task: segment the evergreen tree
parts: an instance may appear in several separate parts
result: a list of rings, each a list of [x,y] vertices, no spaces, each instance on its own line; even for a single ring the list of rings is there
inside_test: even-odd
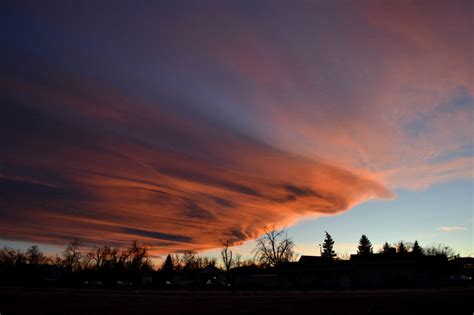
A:
[[[372,245],[370,241],[367,237],[366,235],[362,235],[359,242],[358,251],[358,255],[368,255],[372,254],[373,250],[372,249]]]
[[[388,242],[385,242],[382,249],[381,253],[387,255],[395,254],[396,253],[396,249],[391,246],[390,245]]]
[[[408,251],[403,241],[400,241],[398,244],[397,248],[397,252],[399,255],[403,255],[407,253]]]
[[[328,232],[325,232],[326,237],[325,238],[322,247],[323,247],[322,256],[330,259],[333,259],[336,255],[335,251],[333,249],[334,241],[331,236]]]
[[[419,245],[417,241],[415,241],[413,245],[412,252],[414,255],[419,256],[423,255],[423,250],[420,245]]]
[[[173,270],[173,264],[172,259],[170,254],[169,253],[162,267],[162,271],[167,272],[172,272]]]
[[[165,280],[168,281],[172,281],[173,279],[173,274],[174,270],[173,266],[173,262],[170,254],[169,253],[161,269],[162,272]]]

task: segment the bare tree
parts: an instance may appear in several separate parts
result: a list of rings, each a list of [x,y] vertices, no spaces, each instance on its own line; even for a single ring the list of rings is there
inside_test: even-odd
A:
[[[198,263],[196,255],[193,251],[186,251],[182,256],[183,265],[183,269],[188,270],[195,270],[199,269]]]
[[[179,271],[181,271],[182,270],[184,266],[184,262],[182,256],[176,253],[174,254],[172,254],[171,257],[173,265],[173,269]]]
[[[176,261],[178,261],[180,265],[181,265],[183,270],[190,271],[200,270],[205,268],[209,266],[215,266],[216,262],[216,259],[211,257],[201,256],[196,255],[196,253],[192,251],[185,251],[181,257],[177,257]]]
[[[229,249],[229,242],[227,239],[224,243],[223,241],[223,247],[221,251],[221,255],[226,272],[229,272],[234,263],[233,258],[233,254],[232,250]]]
[[[82,255],[79,248],[79,242],[76,240],[68,244],[63,254],[64,258],[64,263],[66,270],[70,272],[74,272],[80,270],[81,268],[81,263]]]
[[[235,263],[233,264],[237,267],[241,267],[242,265],[242,258],[241,254],[237,253],[235,259]]]
[[[119,249],[105,244],[106,245],[95,247],[87,254],[88,266],[96,270],[106,269],[111,268],[116,265],[117,259],[117,254],[119,251]]]
[[[148,251],[149,245],[142,243],[137,242],[139,241],[133,241],[132,244],[131,248],[129,250],[129,264],[131,269],[134,270],[139,270],[145,267],[149,267],[148,255]]]
[[[41,264],[45,262],[46,261],[46,257],[44,255],[39,249],[37,245],[32,245],[34,246],[29,247],[26,252],[26,257],[29,264]]]
[[[197,259],[199,268],[202,269],[203,269],[209,266],[215,266],[217,261],[216,258],[212,257],[202,256],[198,256]]]
[[[460,256],[456,253],[452,248],[447,245],[443,244],[432,244],[431,246],[425,247],[424,252],[425,250],[425,254],[429,256],[444,255],[449,259],[452,259]]]
[[[265,229],[265,233],[260,238],[256,239],[257,243],[255,251],[256,257],[261,263],[266,264],[273,266],[286,262],[291,261],[294,256],[294,247],[295,245],[291,238],[288,237],[287,233],[285,228],[278,230],[274,227],[270,230]]]
[[[25,254],[20,250],[16,250],[11,248],[5,247],[4,248],[0,250],[0,263],[2,266],[13,267],[17,267],[15,266],[26,264],[27,260],[27,258]]]

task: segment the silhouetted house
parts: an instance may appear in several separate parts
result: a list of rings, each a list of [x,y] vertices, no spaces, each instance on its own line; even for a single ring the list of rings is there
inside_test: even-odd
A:
[[[194,278],[190,277],[189,274],[180,273],[175,276],[174,281],[173,283],[175,287],[192,287],[195,282]]]
[[[14,278],[14,282],[26,284],[43,285],[55,285],[64,280],[63,273],[63,269],[55,265],[43,264],[25,264],[20,266],[13,270],[12,275]]]
[[[225,275],[220,269],[215,266],[210,264],[203,269],[198,271],[198,277],[199,283],[200,285],[213,286],[219,286],[224,285],[225,281]]]
[[[41,272],[42,276],[42,281],[47,284],[54,284],[59,282],[63,280],[63,272],[62,268],[54,265],[49,265],[43,264],[45,265],[37,265]]]
[[[225,275],[223,271],[213,265],[209,265],[202,269],[192,270],[185,270],[174,275],[174,279],[173,283],[175,286],[182,287],[192,288],[197,287],[207,287],[225,286]]]
[[[144,273],[141,277],[141,285],[145,287],[150,286],[153,284],[153,278],[151,273]]]
[[[446,276],[446,268],[447,260],[446,256],[417,256],[409,254],[403,255],[394,255],[375,254],[367,256],[351,255],[350,259],[352,266],[352,279],[354,288],[388,288],[411,287],[422,287],[439,286]]]
[[[446,256],[417,256],[409,254],[403,255],[393,255],[374,254],[366,256],[352,255],[350,260],[335,260],[318,256],[302,256],[298,262],[282,264],[274,269],[279,278],[278,284],[281,289],[283,283],[287,283],[287,288],[306,289],[334,289],[365,288],[369,289],[380,288],[423,287],[440,286],[446,278],[446,272],[447,260]]]
[[[278,288],[278,281],[279,276],[273,273],[273,271],[265,268],[260,268],[255,265],[249,266],[244,266],[231,269],[231,273],[230,277],[232,280],[232,287],[239,289],[274,289]]]
[[[465,285],[474,284],[474,258],[470,257],[458,257],[448,262],[448,271],[449,277],[448,285]]]
[[[284,273],[291,283],[291,287],[301,289],[346,289],[352,287],[351,274],[351,266],[349,261],[339,260],[333,260],[329,258],[318,256],[301,256],[298,262],[291,265],[281,265],[281,271],[283,275]]]

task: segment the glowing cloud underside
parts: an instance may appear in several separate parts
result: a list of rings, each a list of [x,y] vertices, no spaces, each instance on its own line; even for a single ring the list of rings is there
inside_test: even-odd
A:
[[[301,216],[309,215],[334,214],[347,209],[355,203],[371,198],[387,198],[392,194],[379,183],[336,167],[296,157],[234,133],[222,126],[209,126],[197,120],[187,120],[156,110],[147,111],[147,106],[118,99],[109,99],[106,105],[95,99],[86,102],[49,91],[18,85],[14,82],[8,82],[12,90],[16,84],[18,94],[42,104],[57,102],[58,106],[27,106],[17,102],[14,108],[2,109],[2,122],[6,131],[15,132],[15,142],[21,142],[22,146],[6,147],[0,181],[2,192],[2,218],[0,225],[4,237],[50,243],[60,243],[76,237],[90,243],[106,240],[119,243],[138,238],[164,249],[203,249],[216,246],[224,238],[239,242],[257,237],[266,224],[290,222]],[[100,116],[93,108],[100,108],[109,111]]]

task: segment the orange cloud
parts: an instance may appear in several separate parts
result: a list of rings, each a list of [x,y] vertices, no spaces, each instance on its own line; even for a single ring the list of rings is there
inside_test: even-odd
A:
[[[226,238],[237,243],[257,237],[267,223],[287,224],[305,216],[318,216],[338,213],[370,198],[389,198],[392,194],[384,186],[369,178],[337,167],[295,156],[221,127],[214,127],[195,120],[162,114],[139,102],[123,105],[132,106],[140,113],[141,125],[135,124],[132,116],[117,120],[113,115],[97,113],[107,110],[114,111],[123,99],[88,99],[86,105],[79,97],[69,100],[75,104],[70,115],[56,125],[46,122],[55,119],[58,112],[39,105],[36,109],[24,108],[24,115],[31,115],[39,109],[44,114],[43,130],[36,130],[40,143],[20,125],[8,126],[16,130],[15,138],[23,143],[22,147],[7,148],[2,160],[1,181],[3,196],[0,206],[4,209],[0,223],[3,238],[58,244],[68,239],[78,238],[87,243],[103,241],[123,243],[133,239],[140,239],[153,244],[157,252],[188,249],[202,250],[218,246],[221,239]],[[61,99],[54,90],[31,88],[17,84],[10,91],[41,102],[54,103]],[[180,152],[173,146],[175,141],[190,143]],[[73,118],[78,116],[90,121],[88,125],[77,124]],[[11,117],[18,108],[8,113]]]
[[[59,244],[76,237],[89,244],[103,241],[122,243],[135,238],[150,242],[158,253],[184,249],[202,250],[219,246],[223,237],[237,243],[257,237],[267,223],[290,224],[303,217],[337,214],[371,198],[392,198],[394,188],[420,189],[444,181],[473,177],[472,132],[474,90],[472,79],[471,15],[458,2],[449,7],[420,3],[370,3],[366,5],[298,4],[289,8],[276,5],[270,10],[252,10],[252,14],[223,5],[197,9],[190,14],[155,16],[152,9],[124,33],[107,32],[91,23],[67,23],[81,14],[53,16],[48,18],[63,26],[68,39],[86,38],[88,46],[114,51],[116,55],[98,56],[97,67],[65,40],[64,48],[43,42],[54,56],[71,54],[73,62],[61,68],[56,60],[47,62],[26,50],[7,45],[9,54],[18,58],[0,80],[5,89],[0,110],[0,238]],[[40,22],[50,13],[40,10],[37,17]],[[79,24],[87,28],[86,34],[77,29]],[[108,47],[108,40],[122,48]],[[135,45],[122,42],[122,35]]]

